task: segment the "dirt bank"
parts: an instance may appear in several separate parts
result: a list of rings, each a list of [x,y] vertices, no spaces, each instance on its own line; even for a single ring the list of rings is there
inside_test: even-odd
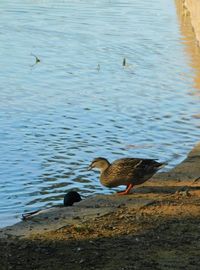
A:
[[[198,0],[178,0],[176,1],[181,1],[183,6],[183,16],[190,16],[191,23],[196,37],[197,43],[200,47],[200,1]]]
[[[179,165],[169,172],[160,174],[150,181],[134,190],[132,194],[127,196],[110,195],[93,197],[76,204],[75,206],[66,208],[58,208],[42,213],[28,221],[19,223],[0,231],[0,269],[73,269],[106,269],[110,270],[147,269],[161,270],[180,269],[196,270],[200,268],[200,262],[199,258],[200,248],[200,143],[189,154],[187,158]]]
[[[200,190],[194,190],[192,191],[185,191],[167,195],[157,193],[149,195],[155,201],[151,204],[147,205],[139,210],[135,210],[131,205],[118,207],[115,212],[90,220],[84,222],[80,225],[73,224],[64,227],[58,230],[39,235],[34,235],[27,239],[21,239],[0,240],[0,258],[1,264],[0,269],[75,269],[108,269],[112,270],[133,269],[161,269],[165,270],[170,269],[182,269],[195,270],[200,269],[200,262],[199,258],[200,250]]]

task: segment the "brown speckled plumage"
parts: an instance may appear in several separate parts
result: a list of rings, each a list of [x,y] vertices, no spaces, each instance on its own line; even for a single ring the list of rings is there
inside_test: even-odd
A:
[[[119,159],[110,164],[107,159],[103,158],[97,158],[93,160],[90,166],[90,169],[94,168],[98,168],[101,172],[100,177],[100,181],[104,186],[109,187],[116,187],[122,185],[126,185],[129,190],[124,194],[128,194],[130,190],[134,185],[138,185],[143,183],[153,176],[163,165],[163,164],[156,161],[152,159],[130,158],[125,158]]]

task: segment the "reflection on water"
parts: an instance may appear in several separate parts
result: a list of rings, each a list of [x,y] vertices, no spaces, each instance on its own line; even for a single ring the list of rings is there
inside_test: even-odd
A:
[[[177,13],[180,23],[180,29],[183,36],[182,38],[182,42],[184,43],[186,50],[190,57],[190,59],[189,63],[193,69],[193,71],[194,87],[195,89],[192,89],[191,94],[200,95],[200,49],[197,45],[196,43],[194,31],[193,31],[190,19],[190,16],[186,9],[184,8],[182,0],[178,0],[174,1],[176,2]]]
[[[0,19],[0,48],[2,70],[0,80],[1,89],[0,94],[0,144],[1,155],[0,160],[0,213],[1,227],[19,220],[21,213],[61,203],[64,193],[72,189],[80,191],[83,197],[98,193],[108,193],[113,192],[99,185],[98,175],[85,169],[95,156],[104,156],[111,160],[124,156],[133,156],[157,158],[161,161],[169,161],[169,169],[184,159],[187,153],[199,139],[199,119],[192,116],[199,113],[199,97],[190,94],[196,91],[193,85],[193,78],[196,71],[188,65],[189,57],[185,52],[185,45],[179,32],[179,27],[173,1],[138,1],[109,0],[97,1],[51,1],[25,1],[18,0],[10,2],[1,0],[0,6],[2,11]],[[34,54],[42,61],[34,65],[36,59]],[[126,57],[126,66],[122,65]]]

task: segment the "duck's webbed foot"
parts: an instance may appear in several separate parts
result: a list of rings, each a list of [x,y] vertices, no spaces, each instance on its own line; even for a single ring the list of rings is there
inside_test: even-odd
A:
[[[129,184],[129,186],[128,184],[126,190],[121,192],[117,192],[118,195],[125,195],[129,194],[131,189],[132,189],[134,185],[133,184]]]

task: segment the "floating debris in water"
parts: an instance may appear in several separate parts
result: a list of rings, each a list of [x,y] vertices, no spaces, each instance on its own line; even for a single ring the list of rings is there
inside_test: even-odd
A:
[[[127,64],[126,58],[124,58],[123,61],[123,66],[126,66]]]
[[[133,70],[135,67],[131,64],[128,63],[126,58],[123,58],[122,66],[128,69],[130,73],[135,74]]]
[[[35,57],[35,62],[32,66],[31,64],[32,67],[41,62],[41,60],[35,55],[31,53],[32,54],[30,55]]]

